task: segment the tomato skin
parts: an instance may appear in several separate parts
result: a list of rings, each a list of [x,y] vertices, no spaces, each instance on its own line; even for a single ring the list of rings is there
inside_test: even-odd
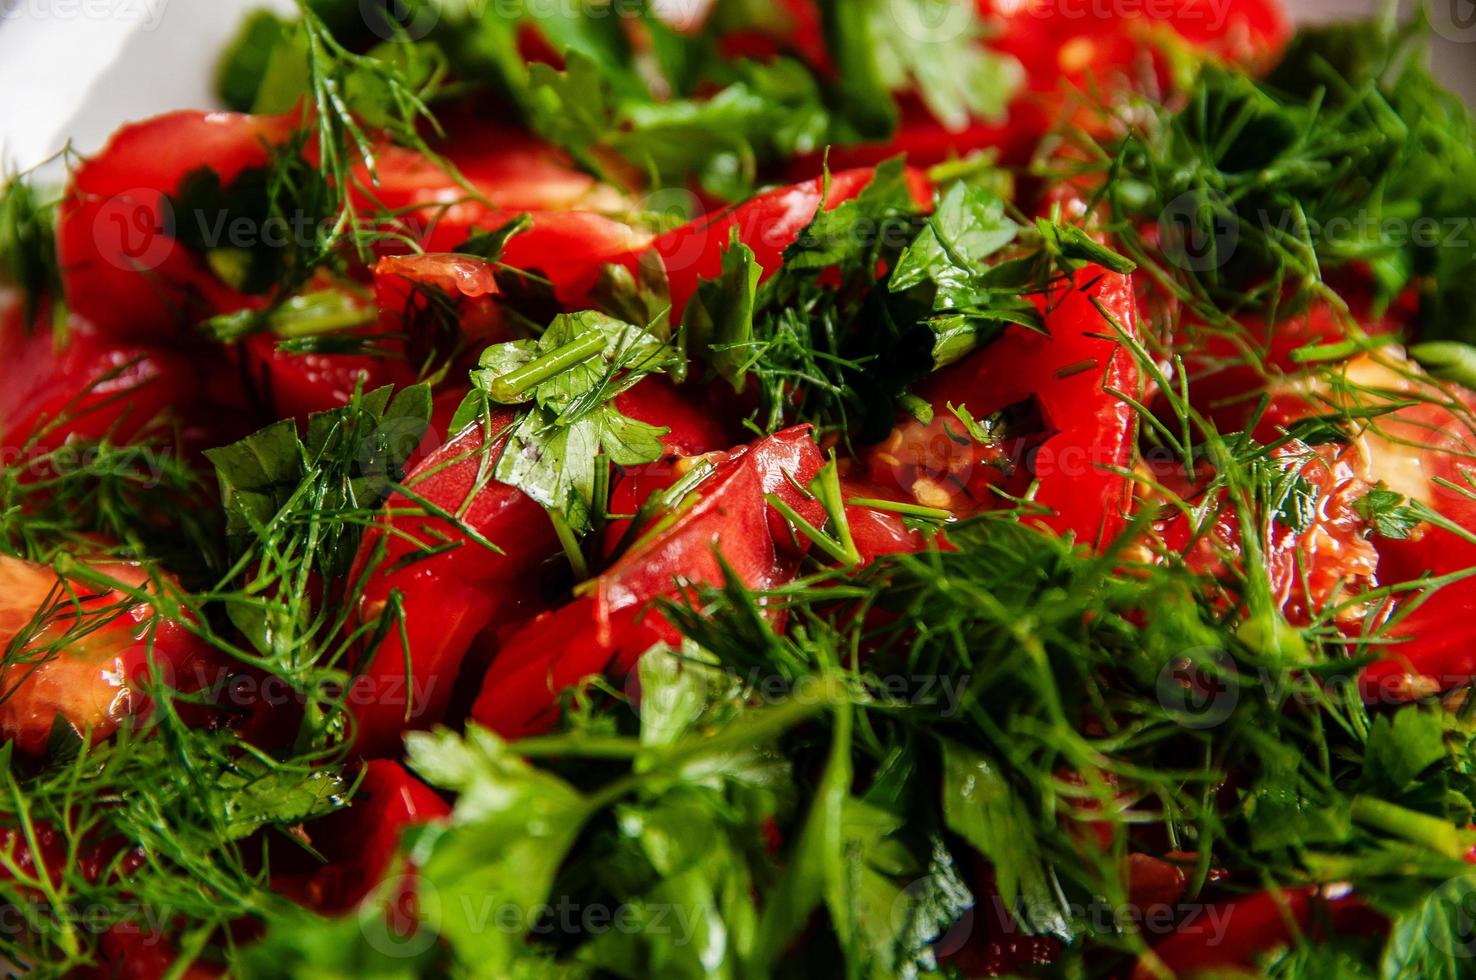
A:
[[[405,657],[397,631],[372,653],[350,700],[358,724],[357,749],[368,757],[397,753],[401,733],[407,726],[424,727],[443,719],[463,660],[478,634],[505,629],[532,615],[541,605],[540,565],[562,551],[545,509],[517,489],[478,474],[496,459],[514,413],[501,411],[486,422],[472,424],[428,455],[404,480],[411,491],[459,518],[504,551],[500,555],[467,538],[460,529],[437,517],[391,514],[396,509],[418,510],[413,502],[396,494],[387,503],[381,522],[400,533],[388,535],[376,529],[366,534],[350,582],[368,573],[359,603],[362,620],[373,619],[395,589],[401,593],[412,660],[410,682],[405,680]],[[616,398],[617,408],[636,420],[671,428],[662,442],[672,456],[706,452],[726,439],[724,427],[662,379],[649,377]],[[396,568],[416,550],[404,533],[426,543],[461,542],[456,548]],[[382,542],[385,558],[372,571],[367,564]],[[407,719],[406,696],[414,698]]]
[[[89,333],[74,335],[59,353],[48,333],[24,339],[18,347],[7,347],[8,360],[0,369],[0,439],[7,451],[15,451],[36,435],[38,453],[58,447],[69,437],[92,440],[110,433],[114,441],[127,442],[167,410],[194,372],[185,358],[141,347],[107,344]]]
[[[72,309],[106,336],[121,340],[166,342],[181,335],[185,327],[210,315],[258,306],[260,302],[223,284],[202,259],[174,241],[168,230],[172,224],[193,219],[166,211],[165,197],[176,192],[185,175],[207,166],[227,185],[245,169],[266,165],[272,146],[288,140],[296,122],[291,116],[253,116],[233,113],[181,111],[122,127],[99,154],[75,170],[58,218],[58,253],[67,300]]]
[[[306,884],[303,897],[314,908],[327,914],[341,913],[356,906],[382,882],[394,866],[402,834],[406,829],[446,819],[452,809],[443,799],[398,763],[390,760],[371,760],[364,765],[360,782],[349,806],[308,823],[304,828],[316,847],[328,860],[328,864],[314,873]]]
[[[1255,968],[1257,958],[1263,953],[1297,942],[1298,936],[1310,932],[1315,936],[1324,921],[1337,933],[1379,935],[1388,927],[1386,921],[1348,892],[1326,894],[1311,886],[1263,892],[1215,905],[1206,905],[1198,929],[1181,928],[1153,946],[1153,952],[1171,974],[1182,976],[1217,975],[1224,971]],[[1147,980],[1161,975],[1141,960],[1132,974],[1132,980]]]
[[[49,316],[44,310],[29,331],[17,295],[0,289],[0,349],[7,355],[0,365],[0,449],[8,453],[7,463],[17,463],[16,453],[29,443],[29,455],[40,455],[65,443],[70,438],[93,441],[106,436],[115,443],[132,442],[165,417],[178,425],[183,449],[192,450],[226,442],[252,428],[243,393],[227,370],[225,359],[208,350],[165,349],[111,341],[89,324],[74,317],[68,320],[65,344],[53,337]]]
[[[619,411],[635,420],[669,429],[661,441],[668,456],[688,457],[710,452],[732,445],[740,439],[741,426],[725,419],[701,399],[702,390],[676,386],[662,376],[649,376],[632,388],[616,396],[614,404]]]
[[[1090,82],[1106,84],[1114,74],[1127,73],[1144,60],[1156,61],[1146,43],[1155,29],[1167,28],[1192,44],[1222,58],[1258,65],[1270,62],[1290,38],[1291,24],[1283,7],[1275,0],[1237,0],[1225,6],[1212,0],[1188,0],[1155,10],[1153,5],[1113,10],[1105,17],[1102,5],[1083,0],[1079,3],[1044,0],[979,0],[980,14],[998,31],[989,46],[1016,58],[1024,66],[1029,87],[1036,92],[1057,91],[1063,80],[1078,88]],[[1159,78],[1168,80],[1159,66]]]
[[[453,166],[476,193],[496,208],[509,211],[558,211],[572,209],[598,196],[601,189],[594,177],[576,168],[566,154],[521,128],[476,118],[452,118],[443,121],[454,136],[434,144],[431,148]],[[418,151],[385,143],[376,148],[375,180],[361,163],[356,169],[362,202],[393,211],[415,208],[457,207],[470,196],[467,187],[453,179],[439,162]],[[608,189],[605,197],[618,197],[618,193]]]
[[[678,322],[700,279],[715,279],[722,273],[722,258],[729,245],[732,232],[737,229],[739,240],[753,250],[766,279],[778,269],[784,251],[795,241],[821,208],[829,211],[860,194],[873,181],[874,169],[862,168],[831,173],[828,193],[823,177],[765,192],[738,206],[712,216],[704,217],[659,236],[651,243],[650,253],[660,258],[670,281],[673,322]],[[931,209],[931,187],[922,172],[908,169],[906,178],[909,190],[920,208]],[[624,260],[633,267],[639,257],[633,255]]]
[[[405,654],[396,630],[369,657],[350,700],[357,723],[357,749],[368,757],[398,753],[400,733],[411,723],[420,728],[442,719],[460,663],[474,637],[494,619],[532,603],[537,593],[537,566],[560,549],[557,537],[544,509],[521,491],[481,475],[496,459],[514,416],[501,411],[486,422],[469,425],[407,475],[405,483],[414,493],[450,513],[503,550],[500,555],[475,542],[456,526],[438,517],[397,515],[394,510],[417,510],[417,504],[397,493],[390,498],[380,523],[397,534],[371,529],[364,538],[350,582],[369,574],[358,602],[362,621],[374,619],[395,590],[402,596],[411,661],[409,680],[405,675]],[[408,564],[415,547],[403,534],[427,545],[457,541],[457,547]],[[386,549],[383,560],[371,570],[369,564],[378,547]]]
[[[1476,436],[1471,413],[1476,410],[1476,394],[1454,386],[1444,387],[1457,406],[1427,402],[1412,405],[1380,420],[1378,428],[1386,438],[1367,436],[1357,445],[1368,454],[1371,477],[1384,477],[1392,487],[1419,500],[1462,529],[1476,530],[1476,503],[1463,490],[1476,475]],[[1465,577],[1421,597],[1412,592],[1405,597],[1384,635],[1394,643],[1376,649],[1388,657],[1366,668],[1359,682],[1366,698],[1377,703],[1398,703],[1458,688],[1476,675],[1476,580]],[[1425,523],[1404,540],[1376,536],[1381,583],[1388,585],[1413,581],[1425,574],[1446,575],[1476,567],[1476,546],[1456,532]]]
[[[652,236],[588,208],[623,209],[628,206],[618,193],[576,169],[561,152],[522,131],[476,119],[466,120],[466,130],[436,149],[460,170],[479,199],[472,199],[467,188],[450,177],[435,161],[416,151],[386,146],[378,162],[379,184],[371,186],[367,171],[359,175],[369,192],[360,192],[363,206],[396,210],[427,253],[452,253],[474,233],[496,230],[527,213],[532,225],[509,241],[499,261],[505,267],[539,273],[553,284],[556,294],[569,307],[580,306],[602,263],[645,248]]]
[[[1027,520],[1091,546],[1112,540],[1123,530],[1131,496],[1131,481],[1111,469],[1131,466],[1136,439],[1137,415],[1131,405],[1111,392],[1135,394],[1140,386],[1138,366],[1096,304],[1113,316],[1130,337],[1138,327],[1132,284],[1128,277],[1089,267],[1042,303],[1046,335],[1012,326],[989,345],[919,385],[915,392],[933,406],[935,420],[928,425],[904,416],[890,439],[865,454],[870,480],[918,503],[946,508],[960,516],[1001,505],[995,487],[1021,495],[1034,477],[1041,482],[1034,500],[1045,512]],[[965,406],[978,419],[1012,406],[1033,403],[1039,413],[1043,439],[1007,439],[1002,445],[986,446],[942,433],[943,424],[961,432],[948,406]]]
[[[272,418],[294,418],[303,426],[310,415],[348,405],[356,390],[370,391],[385,385],[403,387],[415,383],[415,372],[406,362],[389,357],[354,354],[296,353],[279,349],[277,336],[269,334],[255,334],[240,343],[241,356],[249,383],[268,407]]]
[[[46,750],[55,718],[59,716],[79,732],[89,731],[92,739],[106,738],[127,718],[149,709],[141,687],[155,669],[167,684],[204,656],[206,647],[182,625],[168,621],[154,622],[153,610],[146,601],[129,604],[125,593],[74,582],[68,583],[79,601],[73,603],[52,568],[0,555],[0,640],[7,646],[25,633],[20,649],[42,654],[47,644],[66,636],[70,629],[92,627],[86,635],[70,640],[65,648],[31,664],[22,659],[0,670],[0,684],[9,694],[0,706],[0,734],[25,752],[38,756]],[[138,566],[114,563],[92,567],[132,588],[145,588],[149,575]],[[45,609],[44,621],[34,618]]]
[[[498,262],[503,266],[539,275],[551,284],[557,299],[568,309],[587,309],[587,292],[595,284],[601,266],[641,253],[651,242],[651,235],[600,214],[581,211],[550,211],[528,212],[494,209],[474,203],[444,213],[427,215],[428,224],[419,242],[429,252],[453,252],[475,233],[495,230],[527,213],[532,224],[509,240]]]
[[[1427,483],[1421,494],[1413,487],[1404,490],[1392,476],[1388,484],[1423,502],[1445,518],[1464,529],[1476,531],[1476,502],[1465,492],[1476,475],[1476,392],[1447,385],[1442,404],[1428,402],[1407,407],[1380,421],[1379,428],[1396,450],[1401,444],[1418,448],[1397,464],[1411,469]],[[1460,571],[1476,566],[1476,545],[1454,531],[1427,524],[1406,540],[1379,539],[1384,581],[1392,583],[1412,580],[1427,572],[1439,575]],[[1426,397],[1436,397],[1433,388],[1426,387]]]
[[[557,719],[558,692],[601,670],[623,677],[654,642],[676,640],[674,628],[648,606],[654,599],[682,595],[682,583],[717,585],[724,579],[716,551],[749,589],[771,588],[793,575],[802,555],[780,517],[764,501],[765,494],[775,493],[813,522],[821,518],[817,501],[803,499],[790,481],[806,486],[825,462],[805,426],[784,431],[730,454],[698,490],[701,498],[670,525],[637,545],[594,581],[573,603],[534,619],[506,641],[496,653],[472,712],[473,719],[510,739],[544,730]]]
[[[764,28],[730,32],[719,38],[719,51],[729,60],[744,58],[768,62],[782,55],[797,57],[825,77],[833,76],[834,70],[825,42],[820,12],[814,0],[778,0],[772,6],[783,22],[776,28]]]
[[[878,558],[893,554],[909,554],[924,550],[936,539],[939,547],[948,548],[946,540],[908,527],[901,516],[892,511],[848,503],[845,509],[847,522],[862,565],[870,564]],[[880,486],[854,476],[844,475],[841,480],[842,499],[887,500],[904,503],[909,501],[899,499],[900,495]]]
[[[177,951],[166,937],[140,923],[123,923],[109,928],[99,939],[99,950],[107,965],[90,970],[83,974],[101,980],[153,980],[170,974],[178,959]],[[223,975],[221,970],[198,963],[193,963],[177,975],[183,980],[205,980]]]
[[[1399,612],[1381,637],[1391,642],[1375,649],[1387,657],[1365,668],[1359,679],[1360,689],[1366,701],[1377,704],[1399,704],[1450,691],[1467,683],[1476,675],[1476,628],[1472,621],[1476,603],[1476,581],[1464,579],[1445,586],[1417,600],[1412,596],[1404,601],[1412,608]]]

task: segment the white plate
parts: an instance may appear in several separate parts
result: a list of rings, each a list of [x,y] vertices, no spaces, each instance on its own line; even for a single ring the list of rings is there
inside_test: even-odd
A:
[[[263,7],[292,10],[292,0],[0,0],[0,162],[28,168],[59,151],[69,139],[78,151],[95,151],[122,122],[174,109],[216,106],[211,87],[216,58],[247,10]],[[1476,0],[1433,0],[1437,25],[1443,35],[1435,57],[1442,74],[1476,104]],[[1292,0],[1291,7],[1300,20],[1311,22],[1370,15],[1382,0]]]

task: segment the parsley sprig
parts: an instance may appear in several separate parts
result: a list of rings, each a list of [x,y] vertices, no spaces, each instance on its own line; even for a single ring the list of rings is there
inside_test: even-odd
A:
[[[491,405],[521,406],[495,468],[496,479],[520,489],[557,516],[559,523],[576,535],[588,530],[601,503],[595,499],[599,468],[635,466],[656,461],[664,452],[660,437],[668,430],[625,416],[612,401],[647,376],[673,369],[684,360],[674,347],[643,328],[591,311],[558,316],[537,340],[512,341],[485,349],[472,379],[477,388],[463,404],[452,425],[454,431]]]

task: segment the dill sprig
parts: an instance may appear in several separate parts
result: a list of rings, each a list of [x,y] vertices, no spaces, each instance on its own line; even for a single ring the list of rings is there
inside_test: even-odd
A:
[[[6,178],[0,186],[0,282],[19,288],[24,296],[24,322],[27,330],[33,330],[43,307],[49,310],[52,331],[60,338],[65,338],[67,311],[61,286],[61,273],[56,251],[55,234],[56,212],[59,200],[48,200],[36,189],[28,175],[19,174]]]

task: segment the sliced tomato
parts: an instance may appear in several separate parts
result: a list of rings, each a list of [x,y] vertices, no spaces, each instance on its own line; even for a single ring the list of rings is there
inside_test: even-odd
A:
[[[75,334],[59,352],[51,336],[41,335],[25,339],[18,347],[7,347],[8,360],[0,370],[0,430],[6,450],[14,450],[35,438],[34,447],[39,453],[56,447],[71,437],[93,440],[105,436],[124,443],[161,417],[184,389],[191,387],[194,373],[187,358],[140,347],[104,343],[91,334]]]
[[[1458,688],[1476,677],[1476,626],[1472,622],[1476,601],[1476,581],[1466,578],[1419,597],[1409,596],[1379,638],[1384,642],[1369,651],[1386,655],[1383,659],[1367,667],[1360,677],[1360,688],[1367,702],[1389,705],[1418,700]]]
[[[1261,955],[1297,942],[1300,937],[1325,935],[1326,930],[1353,935],[1379,935],[1387,929],[1387,922],[1342,886],[1330,886],[1324,890],[1313,887],[1291,888],[1269,891],[1217,904],[1206,903],[1191,920],[1153,946],[1153,954],[1170,975],[1183,977],[1222,976],[1228,971],[1254,969]],[[1145,980],[1163,975],[1159,965],[1141,961],[1132,974],[1133,980]]]
[[[367,576],[359,603],[363,619],[374,619],[394,591],[401,595],[410,662],[396,630],[367,658],[348,698],[358,723],[358,749],[370,756],[396,753],[401,731],[441,721],[450,703],[458,674],[474,638],[491,629],[492,635],[532,615],[542,606],[542,563],[562,552],[555,531],[543,508],[520,491],[490,478],[513,414],[500,413],[485,423],[474,423],[424,459],[404,480],[410,492],[458,518],[460,525],[423,513],[415,502],[398,493],[389,500],[380,523],[395,533],[373,529],[365,537],[351,581]],[[632,418],[671,429],[662,441],[674,456],[710,451],[724,430],[660,379],[646,379],[617,398],[617,407]],[[463,528],[471,529],[502,550],[499,554],[468,537]],[[383,558],[372,569],[369,564],[382,546]],[[427,557],[420,556],[422,549],[439,549]]]
[[[0,367],[0,447],[11,453],[28,444],[35,455],[57,448],[68,439],[97,440],[105,436],[117,443],[131,442],[164,421],[178,427],[184,449],[206,448],[227,441],[250,428],[244,396],[222,357],[211,351],[168,350],[110,340],[82,320],[70,319],[65,340],[53,336],[49,321],[27,330],[19,300],[14,294],[0,290],[0,347],[7,355]]]
[[[1067,120],[1074,93],[1108,94],[1120,88],[1147,89],[1149,95],[1160,96],[1172,87],[1167,61],[1159,55],[1154,34],[1174,35],[1214,56],[1258,67],[1269,66],[1290,38],[1292,25],[1278,0],[1188,0],[1182,3],[1109,6],[1089,0],[978,0],[990,49],[1015,57],[1024,70],[1025,90],[1007,108],[1003,120],[974,120],[964,127],[951,129],[939,122],[915,96],[903,94],[898,131],[886,142],[830,148],[830,167],[861,167],[903,152],[914,166],[928,166],[983,150],[993,150],[1006,165],[1027,164],[1043,137]],[[825,157],[814,155],[794,161],[787,172],[796,177],[818,173]]]
[[[184,626],[158,619],[148,603],[132,601],[126,593],[61,580],[52,568],[0,555],[0,640],[14,652],[0,674],[6,696],[0,703],[0,734],[31,754],[44,752],[57,719],[96,740],[109,736],[126,719],[147,709],[147,700],[141,685],[155,673],[168,684],[203,654],[203,646]],[[135,589],[148,586],[149,576],[136,565],[111,564],[95,566],[95,570]],[[49,648],[65,638],[64,649]]]
[[[853,500],[877,500],[907,503],[912,501],[896,499],[902,497],[892,488],[882,487],[854,477],[842,477],[842,497],[848,502],[845,510],[846,518],[852,538],[863,564],[868,564],[885,555],[914,553],[927,547],[937,537],[908,526],[898,512],[863,504],[848,503]],[[941,542],[940,546],[947,547],[946,542]]]
[[[538,593],[538,565],[559,551],[558,539],[543,509],[519,490],[492,480],[490,474],[513,416],[502,412],[486,422],[468,426],[406,476],[405,485],[417,496],[459,519],[460,524],[421,514],[415,501],[397,493],[387,502],[382,524],[394,534],[375,528],[365,536],[351,581],[368,574],[358,606],[365,621],[376,618],[395,592],[403,604],[408,653],[395,632],[367,656],[348,699],[357,720],[357,746],[366,756],[397,754],[400,733],[411,725],[427,726],[442,718],[461,662],[474,637],[498,615],[513,616],[533,603]],[[465,527],[501,548],[501,554],[470,538]],[[383,558],[371,568],[370,563],[381,547]],[[441,549],[423,558],[419,552]]]
[[[345,336],[373,347],[374,354],[284,351],[276,336],[264,333],[248,337],[240,346],[240,358],[250,386],[270,409],[271,418],[293,417],[303,422],[311,414],[346,405],[357,388],[371,390],[386,385],[401,387],[415,383],[423,366],[437,362],[464,344],[483,345],[507,339],[495,299],[498,289],[491,265],[475,256],[440,253],[382,257],[373,268],[373,303],[378,312],[378,323],[348,331]]]
[[[1056,91],[1064,80],[1077,88],[1110,84],[1114,76],[1131,75],[1145,65],[1163,75],[1150,42],[1154,31],[1166,29],[1215,56],[1252,65],[1267,65],[1291,37],[1291,23],[1283,6],[1275,0],[1190,0],[1157,6],[1149,4],[1111,8],[1085,0],[978,0],[981,13],[995,30],[989,46],[1015,57],[1025,67],[1029,88],[1043,92]]]
[[[140,923],[122,923],[111,927],[99,937],[98,948],[107,965],[84,972],[81,976],[105,980],[153,980],[165,976],[177,977],[181,980],[208,980],[222,976],[221,970],[194,962],[180,971],[178,967],[178,951],[166,936]]]
[[[268,408],[272,418],[295,418],[303,425],[311,414],[330,410],[348,404],[356,390],[370,391],[387,384],[402,387],[416,382],[416,372],[401,358],[363,354],[303,353],[281,350],[277,336],[257,333],[241,343],[241,356],[248,383]]]
[[[357,184],[364,202],[392,210],[451,207],[478,197],[495,208],[513,211],[560,211],[594,203],[619,204],[618,192],[601,186],[592,176],[576,168],[566,154],[521,128],[476,118],[449,118],[443,125],[455,135],[432,146],[440,161],[412,149],[383,144],[376,148],[374,175],[361,163],[355,170]],[[447,162],[466,183],[459,182],[442,162]]]
[[[865,454],[869,479],[920,504],[947,509],[960,516],[1005,504],[1039,481],[1033,504],[1042,512],[1029,520],[1090,545],[1112,540],[1123,529],[1131,495],[1131,482],[1118,471],[1132,465],[1137,429],[1136,410],[1117,393],[1135,395],[1140,385],[1138,366],[1114,330],[1136,331],[1137,315],[1130,278],[1088,267],[1042,302],[1046,334],[1014,326],[979,352],[919,385],[916,393],[932,405],[935,418],[929,423],[903,417],[889,439]],[[948,406],[965,407],[978,420],[1001,411],[1021,417],[1005,426],[1021,430],[994,444],[982,444],[968,437]]]
[[[419,243],[429,252],[453,252],[475,233],[497,230],[527,213],[532,224],[509,240],[498,262],[501,266],[529,273],[531,282],[548,282],[565,308],[587,308],[587,294],[603,265],[642,251],[652,241],[649,234],[598,213],[582,211],[554,211],[522,212],[492,208],[475,203],[447,211],[426,211],[427,226]]]
[[[373,759],[365,764],[357,788],[348,807],[307,823],[303,828],[315,848],[326,858],[327,864],[311,875],[302,890],[302,898],[314,908],[329,914],[351,910],[373,891],[394,868],[402,834],[409,828],[443,820],[450,814],[450,805],[397,762]]]
[[[768,62],[782,55],[795,57],[809,65],[823,76],[830,76],[835,72],[825,42],[820,12],[814,0],[777,0],[766,12],[774,22],[764,26],[726,33],[719,41],[719,48],[724,57],[731,59],[745,58]]]
[[[724,562],[748,589],[773,588],[793,575],[803,554],[780,515],[765,502],[765,494],[776,494],[813,522],[822,519],[817,501],[801,495],[796,486],[807,486],[825,462],[805,426],[789,429],[729,454],[696,492],[700,498],[672,521],[638,542],[606,572],[582,588],[580,597],[557,611],[541,615],[509,638],[496,652],[472,713],[474,719],[510,739],[542,730],[556,720],[559,694],[585,677],[607,671],[618,677],[631,671],[639,657],[656,642],[677,640],[673,627],[649,605],[660,597],[676,598],[691,584],[721,585]]]
[[[722,273],[722,258],[736,228],[739,240],[753,250],[766,278],[778,270],[784,252],[822,209],[830,210],[859,195],[873,181],[874,169],[864,168],[831,173],[828,188],[823,177],[765,192],[736,207],[693,222],[659,236],[651,243],[650,253],[660,258],[670,281],[673,323],[679,320],[700,279],[714,279]],[[919,208],[931,208],[931,187],[921,171],[907,171],[908,187]],[[633,254],[624,261],[633,266],[639,257]]]
[[[190,215],[175,215],[164,198],[176,192],[186,175],[203,167],[214,171],[225,185],[247,169],[266,165],[272,147],[288,139],[295,125],[290,116],[253,116],[233,113],[180,111],[123,127],[100,153],[75,170],[58,218],[58,253],[67,300],[72,309],[110,338],[164,342],[180,336],[182,328],[215,313],[249,308],[259,302],[223,284],[200,257],[177,243],[172,233],[180,221],[194,220]]]
[[[1285,473],[1303,482],[1297,491],[1309,507],[1303,514],[1298,506],[1284,506],[1262,516],[1258,536],[1263,545],[1271,598],[1292,623],[1303,624],[1330,605],[1347,600],[1376,585],[1379,556],[1366,534],[1366,522],[1355,506],[1371,489],[1345,454],[1330,446],[1312,448],[1294,440],[1276,451],[1273,456]],[[1213,521],[1197,536],[1190,518],[1181,512],[1154,526],[1158,549],[1165,554],[1182,556],[1190,571],[1222,579],[1231,590],[1238,593],[1243,573],[1231,569],[1243,564],[1241,522],[1232,500],[1219,500]],[[1175,487],[1182,471],[1173,465],[1155,468],[1158,483],[1174,488],[1181,498],[1197,507],[1206,503],[1189,488]],[[1364,611],[1351,604],[1337,619],[1350,625],[1360,620]],[[1285,514],[1297,514],[1305,523],[1291,525]]]
[[[513,339],[506,327],[496,299],[499,289],[492,264],[473,256],[450,253],[428,253],[380,258],[373,270],[375,303],[380,313],[380,331],[403,336],[411,362],[423,362],[433,355],[432,347],[440,338],[434,337],[436,321],[453,321],[461,337],[471,344],[484,345]]]
[[[1431,509],[1460,529],[1476,529],[1476,501],[1467,490],[1476,484],[1476,393],[1428,378],[1392,344],[1337,365],[1333,384],[1317,378],[1293,377],[1269,387],[1270,402],[1255,433],[1262,439],[1274,438],[1300,419],[1342,411],[1359,420],[1348,445],[1337,454],[1337,463],[1351,471],[1366,492],[1376,484]],[[1391,657],[1368,668],[1362,682],[1367,697],[1400,700],[1446,691],[1468,680],[1476,664],[1462,650],[1476,640],[1476,626],[1467,614],[1474,594],[1466,581],[1458,581],[1418,601],[1412,595],[1402,600],[1410,610],[1390,609],[1394,621],[1380,637],[1393,643],[1369,648],[1374,652],[1388,651]],[[1463,533],[1423,522],[1404,540],[1376,534],[1365,525],[1358,533],[1370,541],[1346,545],[1342,557],[1377,549],[1377,581],[1386,587],[1412,582],[1426,574],[1443,575],[1476,568],[1476,546]],[[1341,560],[1329,558],[1329,576],[1341,570]],[[1325,577],[1313,562],[1309,567],[1316,577]]]

